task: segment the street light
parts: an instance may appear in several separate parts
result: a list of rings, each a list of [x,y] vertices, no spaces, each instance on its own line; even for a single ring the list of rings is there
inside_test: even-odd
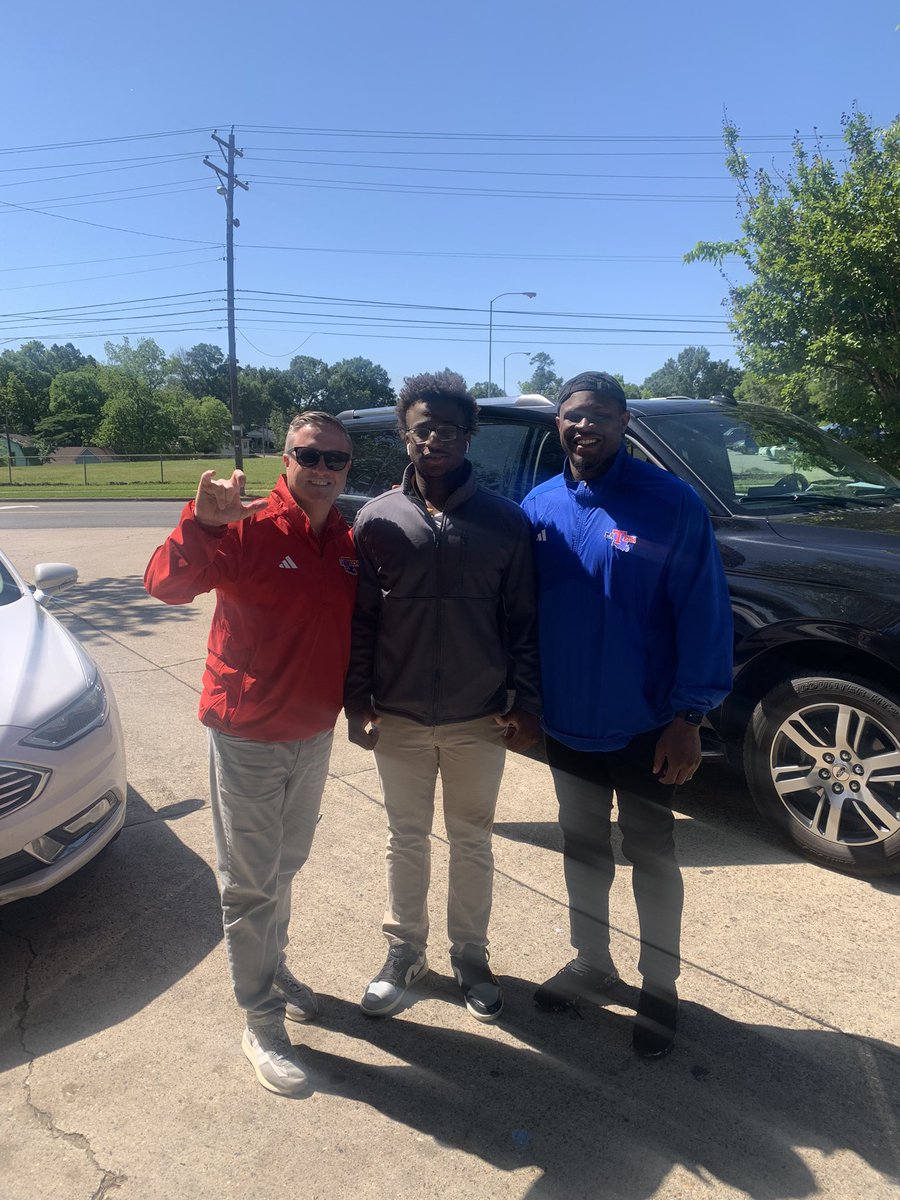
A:
[[[504,396],[507,395],[506,376],[506,362],[509,357],[517,355],[521,355],[530,356],[530,351],[520,351],[516,352],[510,352],[504,356],[503,363],[503,388]]]
[[[490,395],[492,383],[492,328],[493,304],[499,299],[505,296],[514,295],[518,295],[532,299],[536,297],[537,293],[529,291],[521,292],[512,291],[499,294],[492,299],[489,304],[489,337],[488,390]]]

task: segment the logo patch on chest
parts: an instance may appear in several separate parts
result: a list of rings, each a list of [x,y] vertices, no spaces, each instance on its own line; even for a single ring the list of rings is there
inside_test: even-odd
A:
[[[289,554],[279,564],[280,569],[286,569],[291,570],[298,569],[297,565]]]
[[[354,576],[358,576],[358,560],[345,557],[340,557],[339,562],[341,566],[347,574]]]
[[[629,552],[632,546],[636,544],[637,540],[636,536],[619,529],[613,529],[605,533],[605,539],[611,542],[614,547],[625,553]]]

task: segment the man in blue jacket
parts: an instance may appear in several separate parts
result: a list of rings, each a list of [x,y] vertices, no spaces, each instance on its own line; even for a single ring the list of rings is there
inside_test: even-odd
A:
[[[624,854],[633,866],[633,887],[640,923],[642,985],[632,1044],[641,1057],[660,1057],[670,1051],[675,1037],[683,886],[674,851],[673,788],[691,779],[701,762],[699,724],[731,689],[732,627],[728,592],[708,513],[694,489],[674,475],[630,456],[623,442],[629,417],[624,392],[616,379],[603,372],[585,372],[562,385],[556,424],[567,460],[562,474],[534,489],[522,504],[532,526],[539,595],[539,636],[547,752],[559,803],[572,944],[578,955],[534,993],[537,1006],[551,1012],[606,993],[619,979],[610,954],[609,895],[615,868],[610,842],[611,797],[616,794]]]

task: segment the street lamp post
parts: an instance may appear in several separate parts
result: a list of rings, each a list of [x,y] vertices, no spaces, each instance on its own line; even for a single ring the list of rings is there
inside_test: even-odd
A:
[[[519,292],[512,291],[499,294],[491,299],[489,307],[488,368],[488,391],[490,395],[492,384],[492,330],[493,304],[499,299],[505,296],[514,295],[522,296],[531,299],[535,298],[537,294],[531,291]]]
[[[530,356],[530,351],[513,351],[515,352],[510,352],[504,356],[503,363],[503,388],[504,396],[507,395],[506,374],[506,363],[508,358],[512,356],[521,355]]]

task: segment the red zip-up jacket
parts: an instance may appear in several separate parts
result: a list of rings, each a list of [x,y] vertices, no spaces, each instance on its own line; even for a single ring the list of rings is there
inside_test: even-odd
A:
[[[268,508],[242,521],[214,530],[200,525],[195,518],[193,500],[186,505],[177,528],[153,554],[143,580],[148,593],[168,604],[188,603],[201,593],[216,590],[216,605],[209,636],[199,715],[201,722],[229,734],[255,740],[277,742],[305,739],[332,727],[342,706],[343,683],[349,659],[350,629],[357,584],[357,561],[349,528],[337,510],[332,509],[320,539],[313,534],[307,516],[292,497],[283,475],[269,497]]]

